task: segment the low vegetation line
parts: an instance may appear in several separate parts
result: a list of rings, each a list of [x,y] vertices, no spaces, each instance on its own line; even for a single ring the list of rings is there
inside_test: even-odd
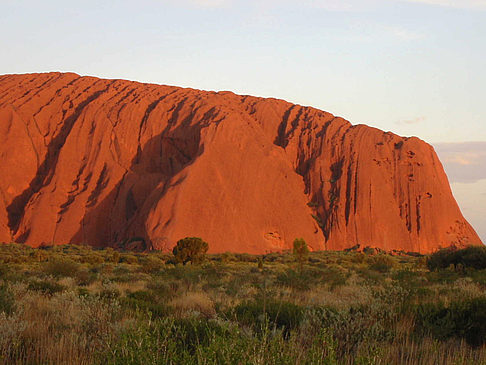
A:
[[[304,239],[295,239],[292,252],[257,255],[227,253],[207,255],[208,244],[196,236],[179,240],[172,254],[160,252],[139,253],[72,245],[64,245],[38,249],[16,244],[0,245],[0,363],[11,364],[319,364],[486,364],[486,247],[470,247],[460,250],[446,249],[429,256],[392,255],[374,250],[338,252],[309,252]]]

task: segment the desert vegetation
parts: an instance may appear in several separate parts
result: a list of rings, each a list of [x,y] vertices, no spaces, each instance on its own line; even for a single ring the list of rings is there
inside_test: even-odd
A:
[[[193,261],[162,252],[137,253],[70,245],[38,249],[16,244],[0,245],[0,363],[39,364],[137,364],[486,364],[486,269],[481,263],[486,257],[486,249],[482,248],[439,252],[429,257],[414,255],[390,255],[370,250],[363,252],[306,252],[299,240],[293,252],[261,255],[233,254],[203,255],[207,247],[198,241],[198,250]]]

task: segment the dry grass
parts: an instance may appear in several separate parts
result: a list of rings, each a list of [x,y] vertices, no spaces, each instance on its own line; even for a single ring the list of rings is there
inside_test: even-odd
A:
[[[192,315],[196,312],[200,313],[208,318],[212,317],[216,314],[213,302],[209,296],[204,292],[198,291],[200,292],[187,292],[178,297],[174,299],[170,302],[171,307],[174,308],[175,313],[181,316],[188,315]]]
[[[312,260],[303,267],[310,275],[302,275],[289,255],[269,255],[262,269],[252,257],[215,257],[201,266],[175,266],[157,257],[154,261],[143,254],[132,254],[133,264],[113,262],[113,252],[96,251],[97,262],[90,263],[85,260],[84,248],[56,249],[23,254],[25,248],[16,247],[5,267],[0,254],[0,289],[5,281],[15,300],[15,311],[2,313],[0,308],[0,363],[37,364],[123,364],[128,363],[195,364],[235,363],[256,364],[486,364],[486,344],[474,348],[459,337],[437,340],[429,333],[418,333],[415,312],[399,312],[396,308],[406,295],[411,295],[411,304],[451,302],[484,297],[486,293],[484,279],[453,272],[430,273],[424,269],[423,259],[390,257],[385,260],[391,262],[389,272],[374,271],[371,267],[375,259],[367,256],[332,252],[311,254]],[[275,323],[270,323],[267,333],[260,326],[266,318],[262,311],[249,314],[249,322],[238,321],[232,309],[261,301],[281,303],[276,318],[283,323],[293,323],[295,310],[303,314],[285,339]],[[50,277],[36,253],[45,258],[53,255],[77,261],[87,285],[80,283],[79,275]],[[214,360],[211,356],[218,352],[227,357],[233,351],[238,352],[239,361]],[[60,285],[61,289],[44,292],[42,285],[32,288],[31,283]],[[317,340],[316,354],[311,356],[309,346]],[[329,317],[319,317],[319,310],[328,310]],[[318,336],[321,329],[328,331],[324,339]],[[185,352],[185,361],[176,356]],[[189,349],[195,346],[198,350],[192,354]],[[69,249],[75,250],[75,255],[70,256]],[[203,332],[216,327],[216,332]]]

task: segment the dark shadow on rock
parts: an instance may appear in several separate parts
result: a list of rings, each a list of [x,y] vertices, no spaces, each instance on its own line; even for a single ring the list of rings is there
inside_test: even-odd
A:
[[[60,153],[61,149],[69,135],[75,123],[88,105],[101,96],[114,82],[113,80],[103,88],[89,95],[84,101],[80,102],[71,115],[64,120],[59,132],[50,142],[47,148],[46,156],[38,168],[36,174],[30,183],[28,188],[15,198],[7,208],[8,218],[8,226],[15,235],[18,229],[23,216],[25,212],[25,208],[34,195],[38,193],[43,187],[49,184],[53,177]],[[17,242],[22,242],[28,237],[28,233],[24,232],[24,234],[17,238]]]
[[[170,123],[162,133],[154,137],[144,144],[137,152],[131,163],[130,167],[113,190],[109,194],[90,209],[88,205],[92,199],[87,203],[87,212],[82,219],[81,227],[69,243],[76,244],[83,243],[95,246],[110,246],[122,249],[149,250],[159,245],[148,237],[144,224],[151,209],[166,193],[169,188],[182,183],[183,178],[175,176],[195,161],[198,156],[202,154],[203,148],[200,144],[200,134],[205,123],[191,124],[192,118],[188,117],[172,130]],[[98,195],[103,194],[99,190]]]

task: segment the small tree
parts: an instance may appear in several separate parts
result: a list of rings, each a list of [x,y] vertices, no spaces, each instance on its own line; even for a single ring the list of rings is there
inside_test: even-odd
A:
[[[208,244],[200,238],[196,237],[186,237],[178,241],[176,245],[173,249],[173,253],[175,257],[176,262],[181,263],[184,265],[188,262],[191,262],[191,264],[196,264],[202,262],[208,249]]]
[[[307,244],[303,238],[296,238],[293,243],[293,253],[296,259],[299,263],[300,271],[302,271],[303,264],[306,260],[308,256],[309,252],[309,250]]]

